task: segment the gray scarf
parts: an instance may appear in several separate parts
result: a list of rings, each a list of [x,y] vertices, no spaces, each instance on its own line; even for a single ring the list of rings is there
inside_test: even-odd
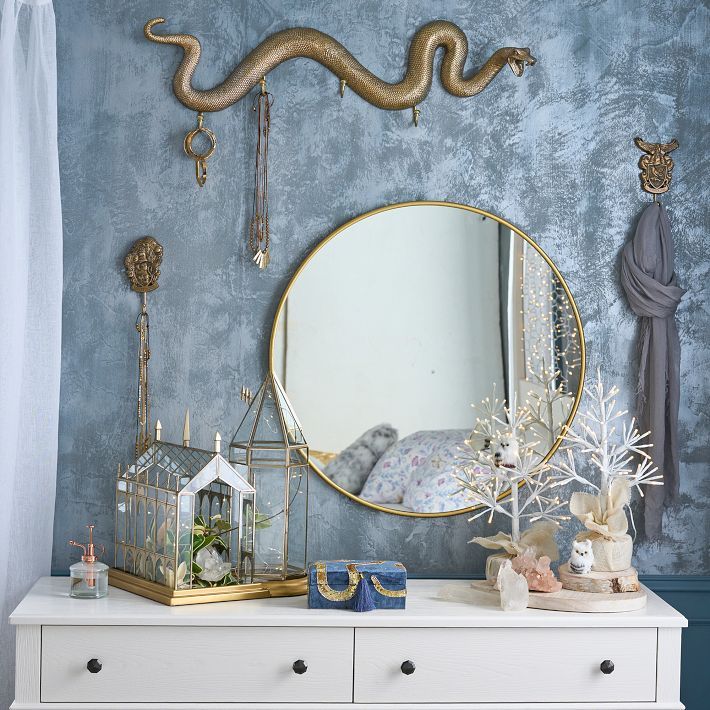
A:
[[[651,203],[641,215],[633,240],[626,244],[622,252],[621,281],[633,312],[642,318],[639,347],[640,356],[638,380],[638,411],[642,431],[650,430],[648,441],[654,446],[648,451],[663,477],[664,486],[649,486],[645,488],[645,533],[651,539],[661,536],[663,504],[676,499],[679,489],[679,465],[677,428],[680,386],[680,344],[675,319],[675,311],[685,291],[677,285],[670,225],[665,208],[659,203]]]

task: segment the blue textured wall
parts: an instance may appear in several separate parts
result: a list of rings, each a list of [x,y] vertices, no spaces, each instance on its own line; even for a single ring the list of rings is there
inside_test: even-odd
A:
[[[298,263],[321,238],[346,219],[386,203],[415,199],[443,199],[471,204],[503,215],[538,240],[566,276],[585,320],[591,370],[598,365],[622,386],[622,400],[631,405],[634,390],[636,325],[618,286],[618,254],[647,198],[639,190],[635,137],[680,140],[674,184],[667,202],[674,228],[680,282],[690,289],[678,313],[683,348],[681,413],[682,503],[667,513],[664,542],[638,546],[638,565],[644,573],[710,574],[708,363],[710,352],[707,297],[708,169],[703,157],[707,125],[708,6],[691,0],[550,2],[491,0],[433,3],[427,0],[208,3],[75,0],[55,3],[58,27],[60,157],[65,231],[64,341],[54,571],[65,573],[71,556],[66,540],[81,534],[84,523],[96,521],[100,538],[112,535],[115,464],[129,460],[134,434],[137,295],[128,290],[121,260],[133,240],[150,233],[166,248],[159,291],[151,295],[153,412],[163,421],[165,438],[178,438],[185,405],[190,405],[194,444],[207,446],[217,428],[226,440],[243,414],[240,385],[258,386],[266,362],[267,338],[278,297]],[[206,188],[199,190],[180,143],[196,118],[173,97],[170,84],[181,51],[145,42],[141,33],[145,19],[167,13],[169,31],[191,31],[205,47],[195,83],[206,88],[222,80],[239,60],[267,34],[294,25],[311,25],[340,39],[372,72],[394,81],[401,77],[412,32],[438,16],[456,21],[470,39],[473,67],[501,45],[530,46],[539,63],[518,80],[506,69],[482,95],[465,101],[447,95],[436,80],[415,130],[409,112],[382,112],[349,93],[340,100],[337,79],[313,62],[294,60],[269,75],[269,88],[275,95],[270,165],[273,262],[263,274],[248,261],[244,238],[249,215],[255,134],[249,100],[206,119],[219,142]],[[419,575],[458,575],[481,572],[485,552],[465,542],[484,525],[474,528],[462,517],[420,521],[379,513],[350,502],[313,476],[309,556],[395,558]]]

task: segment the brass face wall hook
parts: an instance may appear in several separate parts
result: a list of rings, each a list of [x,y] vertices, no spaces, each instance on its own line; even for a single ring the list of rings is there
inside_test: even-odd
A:
[[[203,125],[204,117],[202,111],[197,114],[197,128],[191,131],[185,136],[184,143],[184,150],[187,156],[195,161],[196,181],[200,187],[204,186],[207,178],[207,161],[213,154],[216,148],[216,138],[214,133]],[[198,153],[193,150],[192,143],[195,137],[202,133],[210,140],[210,145],[206,152],[202,153]]]
[[[679,147],[679,142],[674,138],[666,143],[649,143],[637,136],[634,140],[637,147],[645,153],[640,159],[638,164],[641,169],[640,178],[643,190],[652,195],[655,202],[659,195],[668,192],[671,182],[674,162],[668,154]]]
[[[340,79],[340,97],[342,98],[344,97],[345,89],[347,85],[347,80],[345,79]]]
[[[153,237],[147,236],[136,241],[124,259],[124,267],[132,290],[141,294],[141,310],[136,322],[136,329],[139,335],[138,368],[137,428],[135,448],[136,456],[140,456],[152,442],[151,434],[150,411],[151,398],[149,391],[148,365],[150,357],[149,320],[147,306],[147,293],[157,289],[163,255],[163,247]]]

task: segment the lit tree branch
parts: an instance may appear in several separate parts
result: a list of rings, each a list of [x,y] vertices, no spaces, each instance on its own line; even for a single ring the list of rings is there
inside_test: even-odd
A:
[[[620,433],[614,423],[627,415],[627,410],[619,411],[616,406],[617,387],[613,386],[606,390],[602,381],[600,370],[597,370],[596,381],[583,390],[589,401],[588,408],[577,415],[575,425],[564,434],[563,459],[550,465],[559,474],[599,492],[602,512],[606,512],[611,486],[616,479],[623,479],[643,496],[640,485],[662,485],[662,478],[646,450],[652,446],[645,441],[650,432],[640,433],[633,417],[628,424],[622,421]],[[592,473],[597,475],[581,474],[578,470],[578,458],[591,463]]]
[[[523,519],[532,522],[541,520],[558,522],[569,518],[561,512],[565,504],[555,493],[555,489],[568,482],[568,477],[556,472],[547,464],[541,463],[541,458],[535,450],[535,442],[525,441],[524,434],[534,419],[527,407],[500,407],[496,405],[495,412],[491,408],[491,401],[488,397],[478,409],[482,412],[455,469],[454,475],[473,505],[482,507],[469,518],[470,522],[488,514],[489,523],[496,513],[511,519],[511,540],[519,543],[521,533],[520,524]],[[483,433],[491,445],[480,450],[472,445]],[[504,455],[498,450],[502,442],[508,442],[508,450]],[[503,494],[508,494],[506,498],[500,499]]]

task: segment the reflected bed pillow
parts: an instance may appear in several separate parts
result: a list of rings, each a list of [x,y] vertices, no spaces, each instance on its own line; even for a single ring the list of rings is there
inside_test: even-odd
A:
[[[416,470],[430,458],[433,452],[442,447],[460,446],[469,434],[469,430],[441,430],[437,431],[418,431],[404,438],[392,446],[379,460],[373,469],[360,493],[360,497],[371,502],[385,504],[398,504],[403,503],[405,492]]]
[[[412,476],[404,493],[403,504],[406,508],[419,513],[438,513],[452,511],[470,507],[472,503],[466,491],[461,489],[460,483],[456,479],[457,474],[455,469],[462,454],[461,450],[468,433],[464,433],[457,441],[444,443],[437,447],[427,459],[413,471]]]
[[[360,493],[363,485],[381,456],[397,441],[398,431],[388,424],[380,424],[366,432],[337,456],[325,467],[324,472],[332,481],[345,490],[356,495]]]

